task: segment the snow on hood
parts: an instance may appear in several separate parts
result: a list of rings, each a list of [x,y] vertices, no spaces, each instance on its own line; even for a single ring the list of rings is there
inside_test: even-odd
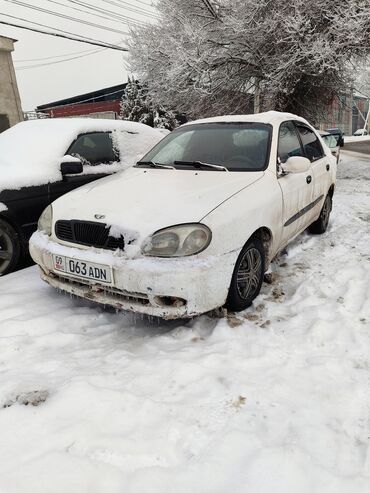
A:
[[[115,237],[119,231],[126,231],[137,232],[137,236],[142,240],[149,235],[160,229],[178,224],[199,222],[215,208],[230,197],[259,179],[263,176],[264,172],[247,172],[243,173],[207,171],[175,170],[132,168],[115,175],[86,185],[56,200],[53,204],[53,220],[64,219],[76,219],[92,221],[96,221],[95,214],[106,216],[101,221],[113,227]]]
[[[61,180],[60,163],[70,145],[77,136],[82,133],[98,131],[113,131],[113,142],[121,152],[122,159],[120,164],[124,167],[131,166],[163,138],[163,134],[159,131],[143,124],[128,121],[110,120],[104,120],[89,118],[62,118],[54,119],[37,120],[22,122],[0,134],[0,191],[6,189],[16,189],[26,186],[33,186]]]

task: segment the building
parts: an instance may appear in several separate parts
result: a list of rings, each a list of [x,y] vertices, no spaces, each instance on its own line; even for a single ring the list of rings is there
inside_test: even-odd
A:
[[[127,84],[126,83],[87,93],[61,100],[38,106],[36,112],[37,117],[86,117],[107,118],[118,119],[120,112],[120,103]]]
[[[351,94],[344,94],[334,100],[327,110],[327,114],[325,121],[321,122],[320,127],[321,129],[332,128],[340,128],[345,135],[352,135],[358,128],[363,128],[369,108],[369,99],[366,97],[358,93],[353,93]]]
[[[16,40],[6,37],[0,35],[0,133],[11,126],[23,120],[23,116],[18,88],[12,58],[12,51],[14,51],[14,43]]]

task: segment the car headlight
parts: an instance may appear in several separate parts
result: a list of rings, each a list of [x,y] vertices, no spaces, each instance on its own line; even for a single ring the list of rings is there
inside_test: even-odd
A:
[[[50,205],[46,208],[45,208],[40,217],[38,221],[38,230],[41,231],[45,232],[48,236],[51,236],[52,230],[52,206]]]
[[[204,225],[195,223],[175,226],[163,229],[158,231],[144,241],[142,248],[142,252],[144,255],[160,257],[180,257],[194,255],[206,249],[210,243],[212,235],[210,229]]]

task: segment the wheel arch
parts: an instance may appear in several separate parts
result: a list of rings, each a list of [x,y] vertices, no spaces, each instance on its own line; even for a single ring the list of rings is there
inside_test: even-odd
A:
[[[0,213],[0,219],[10,225],[16,232],[20,238],[21,240],[23,235],[22,234],[21,229],[15,218],[8,209]]]
[[[329,189],[328,192],[328,194],[332,200],[334,193],[335,189],[335,185],[333,184],[332,184]]]
[[[252,234],[248,240],[248,241],[252,238],[258,238],[261,242],[262,243],[265,255],[265,268],[266,270],[271,260],[272,254],[271,248],[272,246],[273,237],[272,232],[269,228],[265,227],[260,227]]]
[[[25,241],[24,236],[22,232],[22,230],[16,219],[9,209],[6,210],[0,213],[0,220],[1,220],[8,224],[16,233],[18,237],[21,250],[22,254],[24,253],[25,245]]]

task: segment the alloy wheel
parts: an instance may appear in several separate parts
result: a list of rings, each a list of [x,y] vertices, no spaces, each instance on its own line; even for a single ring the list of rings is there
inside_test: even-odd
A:
[[[324,230],[325,229],[326,230],[329,220],[329,218],[331,210],[331,205],[329,196],[327,196],[324,202],[323,207],[321,213],[321,218]]]
[[[256,248],[252,247],[245,251],[244,255],[239,265],[239,268],[237,272],[237,288],[239,295],[242,299],[247,299],[254,296],[259,286],[262,273],[262,262],[261,253]]]

